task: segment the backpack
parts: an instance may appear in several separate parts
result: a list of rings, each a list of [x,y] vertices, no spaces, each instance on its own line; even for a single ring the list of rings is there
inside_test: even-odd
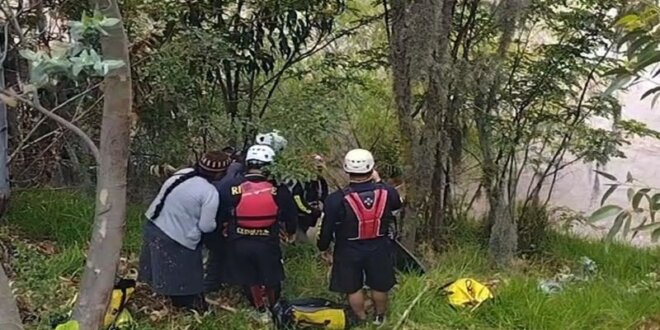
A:
[[[277,217],[279,209],[274,196],[275,192],[275,188],[272,183],[265,181],[251,182],[253,181],[245,181],[239,187],[240,199],[234,211],[234,215],[236,219],[238,227],[243,229],[252,230],[268,229],[274,225],[277,221]]]
[[[135,324],[130,313],[126,308],[126,304],[134,292],[136,287],[136,281],[134,280],[122,278],[114,285],[109,306],[104,317],[103,329],[112,330],[117,330],[129,328],[131,326]],[[52,327],[56,330],[77,330],[80,328],[76,320],[67,320],[71,317],[70,313],[64,320],[55,322]],[[77,295],[69,303],[70,307],[76,302]]]
[[[372,191],[356,192],[349,188],[344,190],[344,199],[345,205],[351,210],[357,224],[357,237],[348,238],[351,240],[368,240],[386,235],[382,230],[382,222],[384,218],[387,205],[388,193],[386,189],[379,187]]]
[[[288,301],[282,300],[275,305],[273,312],[276,328],[280,330],[305,329],[316,329],[339,330],[349,329],[354,324],[356,319],[348,306],[340,304],[321,298],[309,298]]]
[[[443,293],[447,295],[450,304],[455,307],[472,307],[473,310],[480,306],[484,301],[495,298],[489,288],[475,280],[470,278],[462,278],[446,285],[442,288]]]

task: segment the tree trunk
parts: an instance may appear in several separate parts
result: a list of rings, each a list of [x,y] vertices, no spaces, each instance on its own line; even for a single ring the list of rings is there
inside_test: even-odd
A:
[[[517,227],[513,215],[505,197],[505,193],[501,184],[489,197],[490,201],[489,221],[492,225],[489,241],[489,254],[492,261],[497,265],[502,268],[510,266],[517,251],[518,236]]]
[[[15,298],[13,294],[3,267],[0,264],[0,329],[5,330],[22,330],[23,328],[19,312],[15,302]]]
[[[417,225],[421,218],[421,210],[425,198],[420,186],[416,184],[419,179],[413,168],[414,144],[416,137],[414,124],[411,116],[412,110],[412,98],[410,68],[410,58],[407,45],[406,17],[407,1],[403,0],[393,0],[392,5],[392,32],[390,61],[392,66],[393,84],[393,89],[402,139],[402,151],[404,162],[404,172],[403,177],[406,184],[406,203],[404,212],[407,218],[402,222],[403,244],[409,248],[413,248],[415,244]]]
[[[100,162],[97,179],[96,217],[94,223],[91,242],[81,284],[80,296],[73,313],[73,318],[78,321],[82,330],[98,330],[102,324],[113,286],[120,255],[126,212],[126,182],[130,135],[130,113],[132,109],[132,92],[128,46],[129,42],[123,26],[117,0],[97,1],[97,7],[105,16],[120,19],[120,23],[106,30],[110,34],[101,38],[103,58],[110,60],[120,60],[124,62],[124,66],[109,73],[104,79],[104,105],[100,143]]]
[[[7,108],[5,102],[0,102],[0,218],[4,215],[8,206],[10,195],[9,166],[8,165],[8,136],[9,132],[7,118]],[[6,88],[5,83],[4,61],[6,56],[7,49],[2,49],[2,58],[0,62],[0,89],[4,90]]]

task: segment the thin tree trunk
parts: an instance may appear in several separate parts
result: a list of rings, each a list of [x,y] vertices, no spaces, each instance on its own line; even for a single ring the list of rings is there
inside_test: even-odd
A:
[[[82,279],[80,295],[73,313],[73,318],[78,321],[82,330],[98,330],[102,324],[113,286],[121,250],[126,211],[126,182],[130,135],[130,114],[132,107],[132,93],[128,41],[119,10],[117,0],[96,0],[97,8],[107,17],[120,18],[120,23],[106,30],[110,35],[101,38],[103,58],[110,60],[120,60],[124,62],[124,66],[109,73],[104,80],[104,106],[101,130],[100,151],[101,156],[97,179],[96,215],[89,252]]]
[[[5,330],[22,330],[23,328],[19,312],[15,302],[15,298],[13,294],[3,267],[0,264],[0,329]]]
[[[9,203],[10,193],[9,169],[8,162],[8,136],[9,132],[7,118],[7,108],[5,102],[0,102],[0,218],[4,215],[7,209]],[[4,64],[8,50],[7,46],[8,44],[8,35],[6,32],[3,37],[4,46],[2,50],[0,61],[0,90],[5,90],[5,77]],[[7,32],[7,26],[5,26],[3,31]]]

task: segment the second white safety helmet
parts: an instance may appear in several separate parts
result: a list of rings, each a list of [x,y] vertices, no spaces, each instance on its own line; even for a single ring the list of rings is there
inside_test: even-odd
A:
[[[353,149],[346,154],[344,159],[344,163],[343,167],[345,172],[351,174],[368,174],[374,170],[375,162],[372,154],[368,150],[362,149]]]
[[[255,141],[257,144],[270,146],[275,152],[279,152],[283,150],[287,146],[288,142],[277,130],[273,130],[272,132],[263,134],[257,134]]]

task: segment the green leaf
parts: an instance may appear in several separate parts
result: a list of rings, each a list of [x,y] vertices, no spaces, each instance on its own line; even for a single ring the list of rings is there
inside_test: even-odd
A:
[[[595,171],[596,173],[612,181],[618,181],[618,179],[613,175],[602,171],[596,170]]]
[[[626,217],[623,229],[623,236],[624,238],[627,237],[630,231],[630,228],[632,220],[632,216],[627,216],[629,217]]]
[[[617,50],[619,50],[622,46],[628,42],[632,41],[645,34],[645,31],[637,30],[635,30],[625,35],[618,41],[617,46]]]
[[[619,186],[618,184],[614,184],[610,186],[603,196],[600,205],[602,206],[609,197]]]
[[[614,25],[616,26],[620,26],[625,27],[631,25],[629,24],[640,22],[640,17],[636,14],[631,14],[624,16],[617,20]]]
[[[628,180],[625,182],[630,183],[631,183],[635,180],[634,179],[632,175],[631,172],[627,172],[626,180]]]
[[[642,95],[641,100],[642,100],[651,95],[655,93],[656,93],[660,92],[660,86],[659,86],[652,88],[647,91]]]
[[[618,213],[622,210],[622,208],[616,205],[606,205],[593,212],[589,217],[588,220],[590,222],[595,222],[612,216]]]
[[[79,330],[79,325],[77,321],[73,320],[72,320],[62,324],[58,325],[55,329],[56,330]]]
[[[22,57],[30,61],[35,61],[39,58],[38,54],[31,50],[27,49],[22,49],[24,50],[20,50],[19,53],[21,56]]]
[[[104,18],[100,23],[99,21],[99,25],[103,27],[110,27],[118,24],[119,22],[120,24],[120,20],[116,18]]]
[[[644,225],[641,225],[634,228],[632,229],[635,231],[642,231],[655,230],[656,228],[660,228],[660,222],[657,222],[648,224]]]
[[[104,67],[102,62],[95,62],[93,66],[93,68],[98,76],[105,76]]]
[[[627,50],[628,57],[631,59],[636,56],[635,55],[636,51],[647,44],[653,40],[652,38],[646,35],[644,35],[639,38],[630,44],[629,48]]]
[[[655,53],[644,60],[637,63],[635,67],[634,66],[634,71],[637,72],[642,70],[649,66],[654,64],[658,62],[660,62],[660,51],[655,51]]]
[[[84,68],[82,64],[78,63],[74,63],[72,67],[72,75],[73,73],[74,77],[77,77],[83,69]]]
[[[626,211],[619,213],[615,219],[614,222],[607,235],[607,240],[612,240],[621,229],[625,219],[630,217],[630,213]]]
[[[632,206],[634,210],[637,210],[639,208],[639,204],[642,198],[642,197],[647,196],[646,194],[651,190],[648,188],[643,188],[636,192],[633,198],[632,199]]]
[[[112,70],[120,68],[124,66],[125,64],[123,61],[119,60],[104,60],[103,63],[107,68],[108,70]]]
[[[651,104],[651,107],[654,108],[656,103],[660,97],[660,93],[657,93],[654,97]]]
[[[623,88],[623,87],[631,81],[633,77],[629,75],[623,75],[618,77],[617,77],[603,93],[603,96],[609,96],[616,91]]]
[[[95,29],[105,36],[109,36],[109,33],[104,30],[101,26],[96,26]]]
[[[660,228],[654,230],[651,235],[651,240],[653,243],[657,243],[660,237]]]

